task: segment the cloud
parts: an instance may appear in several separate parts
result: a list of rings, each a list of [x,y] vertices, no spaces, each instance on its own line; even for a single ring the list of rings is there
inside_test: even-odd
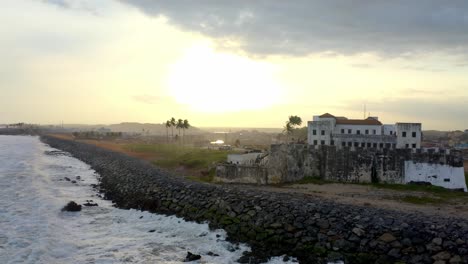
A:
[[[428,91],[421,89],[408,89],[408,91],[413,91],[413,96],[404,96],[376,99],[367,102],[367,110],[374,114],[379,113],[389,118],[399,117],[394,122],[422,122],[426,128],[450,128],[467,129],[468,123],[464,121],[468,112],[468,96],[446,95],[442,97],[436,92]],[[342,109],[357,112],[362,111],[362,101],[351,100],[343,104]],[[431,93],[435,96],[427,97],[421,97],[423,93]],[[388,120],[381,120],[389,124]]]
[[[392,1],[382,0],[372,1],[368,0],[350,1],[333,0],[329,1],[309,0],[283,1],[226,1],[204,0],[197,1],[179,0],[165,1],[143,0],[119,0],[139,9],[149,15],[167,17],[171,23],[177,25],[186,30],[199,32],[220,39],[229,39],[241,41],[241,47],[250,53],[260,55],[278,54],[299,55],[322,52],[336,52],[342,54],[373,52],[385,55],[406,55],[414,53],[440,51],[451,53],[462,53],[468,51],[468,1],[464,0],[441,1],[437,0],[398,0]]]
[[[149,104],[156,104],[164,101],[164,98],[157,96],[145,94],[141,94],[143,95],[137,95],[133,96],[133,99],[139,102]]]

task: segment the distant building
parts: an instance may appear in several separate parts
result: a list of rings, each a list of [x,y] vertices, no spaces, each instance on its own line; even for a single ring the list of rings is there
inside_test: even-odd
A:
[[[417,149],[421,148],[421,142],[422,136],[421,127],[421,123],[397,123],[393,125],[385,125],[380,122],[377,117],[369,117],[365,119],[349,119],[345,117],[337,117],[327,113],[320,116],[314,116],[313,121],[308,121],[308,144],[317,146],[322,145],[333,145],[338,148],[349,147],[352,149],[360,148],[389,149],[401,149],[406,148]]]

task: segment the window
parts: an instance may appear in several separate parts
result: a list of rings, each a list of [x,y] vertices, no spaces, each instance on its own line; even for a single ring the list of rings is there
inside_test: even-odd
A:
[[[367,147],[370,148],[371,148],[372,144],[371,143],[367,143]]]
[[[406,137],[406,132],[402,132],[402,137]]]
[[[368,135],[369,134],[369,130],[365,130],[365,134]]]
[[[444,182],[450,182],[450,178],[446,178],[445,177]]]
[[[390,135],[393,135],[393,131],[390,131]]]
[[[345,147],[346,146],[346,142],[342,142],[342,147]]]
[[[321,145],[325,145],[325,141],[323,140],[321,140]]]
[[[317,145],[317,140],[314,140],[313,143],[313,145]]]
[[[406,143],[405,148],[409,148],[409,144],[407,144]]]
[[[357,142],[355,142],[354,145],[355,147],[359,147],[359,143]]]
[[[344,134],[345,133],[345,129],[341,129],[341,134]]]
[[[325,130],[321,130],[321,135],[325,135]]]
[[[363,147],[365,147],[365,143],[361,143],[361,147],[365,148]]]
[[[373,143],[373,148],[377,148],[377,143]]]
[[[388,150],[391,146],[391,144],[390,143],[386,143],[386,147]]]
[[[348,142],[348,146],[351,147],[352,146],[352,142]]]
[[[330,143],[330,145],[334,146],[335,145],[334,140],[331,140]]]
[[[352,130],[350,129],[348,129],[348,134],[352,134]]]
[[[384,144],[382,143],[380,143],[379,146],[381,148],[383,148]]]
[[[394,149],[396,148],[396,144],[394,142],[392,145],[393,150]]]
[[[357,135],[360,135],[360,130],[358,130],[356,131]]]
[[[412,148],[415,149],[416,149],[416,144],[412,144]]]
[[[314,128],[313,133],[314,136],[315,134],[316,136],[317,132]]]
[[[416,138],[416,134],[418,134],[416,132],[412,132],[412,137],[415,138]]]
[[[374,128],[373,133],[375,136],[376,134],[376,130]]]

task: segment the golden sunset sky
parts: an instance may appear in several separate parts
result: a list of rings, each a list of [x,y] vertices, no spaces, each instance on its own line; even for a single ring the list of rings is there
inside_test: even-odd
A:
[[[79,0],[4,0],[0,9],[0,123],[24,122],[46,124],[107,124],[125,122],[161,123],[173,116],[188,119],[196,126],[263,127],[281,127],[289,115],[299,115],[304,121],[311,120],[313,115],[327,112],[352,118],[362,118],[364,104],[372,116],[379,116],[383,123],[408,122],[423,122],[423,129],[455,130],[468,128],[468,1],[338,1],[221,1]]]

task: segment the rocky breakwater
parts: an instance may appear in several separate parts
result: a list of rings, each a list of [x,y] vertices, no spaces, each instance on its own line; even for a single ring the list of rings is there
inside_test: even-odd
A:
[[[208,221],[213,228],[222,228],[226,230],[231,240],[250,243],[254,252],[261,252],[267,256],[288,254],[296,257],[303,263],[326,263],[330,261],[342,260],[346,263],[468,263],[468,221],[459,219],[430,217],[422,215],[398,212],[361,206],[344,205],[310,196],[274,193],[260,191],[244,190],[239,187],[222,186],[193,182],[170,175],[141,160],[86,144],[44,136],[42,140],[53,147],[69,152],[77,158],[91,165],[101,176],[101,190],[121,208],[135,208],[160,213],[177,215],[186,219],[200,222]]]

